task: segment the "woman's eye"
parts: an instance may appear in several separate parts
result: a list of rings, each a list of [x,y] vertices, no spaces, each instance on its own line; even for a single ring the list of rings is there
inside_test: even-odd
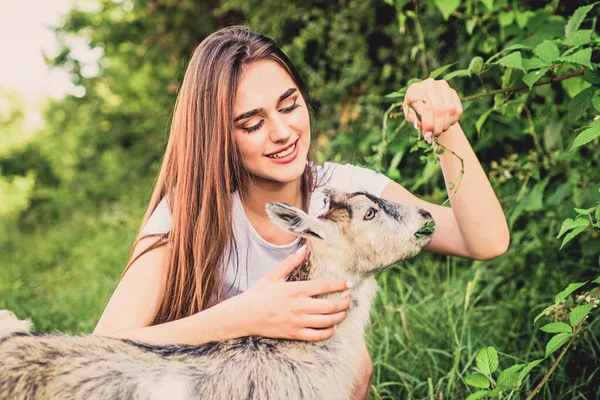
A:
[[[241,129],[248,133],[255,131],[259,129],[263,126],[265,120],[261,120],[259,123],[253,126],[249,127],[242,127]],[[297,104],[295,99],[294,102],[291,106],[278,110],[281,112],[288,113],[292,111],[297,108],[301,107],[301,105]]]
[[[375,216],[377,211],[374,209],[372,208],[368,210],[364,217],[364,220],[370,220],[374,218]]]
[[[294,103],[290,107],[284,108],[278,111],[281,111],[285,113],[286,113],[290,112],[299,107],[301,106],[296,103],[296,100],[294,100]]]
[[[249,127],[242,127],[242,129],[248,133],[252,132],[259,129],[264,124],[264,120],[261,120],[259,123],[253,126]]]

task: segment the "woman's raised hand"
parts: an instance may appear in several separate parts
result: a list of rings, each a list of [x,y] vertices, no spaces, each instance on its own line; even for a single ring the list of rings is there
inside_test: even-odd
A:
[[[424,135],[424,139],[431,144],[432,139],[432,135],[439,136],[457,122],[463,113],[463,109],[461,101],[455,90],[450,87],[447,81],[428,78],[423,81],[411,84],[407,89],[403,104],[403,110],[407,121],[414,124],[417,129],[421,128]],[[420,120],[419,122],[415,111],[419,114]]]
[[[349,296],[336,299],[320,299],[311,297],[316,295],[347,290],[350,284],[345,281],[308,281],[286,282],[286,278],[304,259],[306,255],[306,247],[304,246],[295,253],[289,256],[276,267],[271,270],[259,281],[242,294],[236,296],[232,299],[238,308],[239,317],[248,327],[248,334],[266,337],[313,341],[323,340],[332,336],[336,325],[345,319],[347,310],[351,303]]]

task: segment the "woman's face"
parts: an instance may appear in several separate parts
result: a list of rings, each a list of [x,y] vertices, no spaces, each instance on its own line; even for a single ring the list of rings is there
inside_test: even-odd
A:
[[[233,136],[241,152],[245,168],[257,178],[282,183],[292,182],[300,178],[305,168],[310,141],[310,121],[307,106],[299,89],[285,69],[275,62],[269,60],[257,62],[244,68],[236,93],[233,111],[234,119]]]

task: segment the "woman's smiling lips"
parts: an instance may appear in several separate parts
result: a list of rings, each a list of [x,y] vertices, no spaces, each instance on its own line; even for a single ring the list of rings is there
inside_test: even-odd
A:
[[[290,162],[294,160],[297,156],[299,152],[298,150],[299,139],[289,145],[281,148],[274,152],[264,155],[277,164],[285,164]],[[279,156],[282,152],[284,156]]]

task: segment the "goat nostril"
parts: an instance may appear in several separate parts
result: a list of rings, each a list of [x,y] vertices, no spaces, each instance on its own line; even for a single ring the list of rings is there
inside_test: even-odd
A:
[[[427,211],[423,209],[420,209],[419,212],[419,214],[423,217],[427,219],[432,219],[432,215]]]

